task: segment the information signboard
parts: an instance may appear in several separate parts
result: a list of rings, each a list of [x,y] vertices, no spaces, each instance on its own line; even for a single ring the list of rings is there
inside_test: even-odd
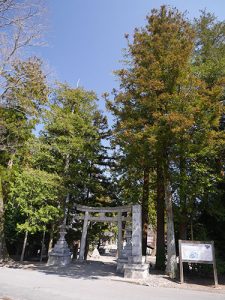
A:
[[[182,259],[188,261],[188,260],[191,261],[195,262],[196,261],[201,261],[212,262],[213,260],[212,245],[207,243],[208,244],[191,244],[183,243],[181,249],[182,255]]]
[[[182,284],[184,280],[183,275],[183,262],[194,263],[200,263],[211,264],[213,265],[214,275],[215,284],[217,287],[218,283],[215,258],[214,243],[213,241],[207,242],[195,241],[179,240],[179,251],[180,273],[180,280]]]

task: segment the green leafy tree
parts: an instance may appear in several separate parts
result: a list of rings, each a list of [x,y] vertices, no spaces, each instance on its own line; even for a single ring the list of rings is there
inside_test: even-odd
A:
[[[24,0],[20,1],[14,0],[0,0],[0,25],[1,29],[0,36],[0,120],[0,206],[0,259],[7,256],[7,253],[4,241],[4,208],[3,199],[7,197],[4,194],[4,184],[3,177],[5,173],[4,169],[7,164],[11,167],[15,153],[18,149],[18,146],[22,148],[24,129],[24,110],[17,110],[22,107],[18,100],[18,94],[14,95],[19,86],[22,93],[21,85],[26,81],[26,75],[31,69],[27,62],[22,62],[23,51],[29,47],[42,44],[41,39],[43,29],[44,19],[42,19],[45,10],[45,6],[44,2],[37,0],[28,1]],[[16,101],[16,107],[12,107],[11,103],[7,102],[11,99],[14,105]],[[39,82],[35,80],[30,82],[32,87],[34,87],[34,82]],[[20,100],[22,100],[22,94],[20,94]],[[31,96],[30,100],[34,98]],[[25,76],[23,77],[22,72]]]
[[[177,156],[174,171],[175,174],[173,190],[177,190],[177,204],[176,217],[178,218],[179,232],[179,237],[183,239],[196,236],[193,230],[193,219],[197,223],[199,222],[198,217],[201,213],[201,209],[210,199],[211,205],[220,195],[217,185],[220,185],[222,174],[222,152],[224,148],[224,134],[220,129],[222,124],[224,89],[224,73],[223,69],[224,59],[224,22],[217,21],[214,15],[203,11],[200,17],[194,21],[195,37],[195,46],[192,57],[192,71],[196,79],[199,80],[198,94],[192,92],[192,98],[197,100],[191,102],[190,108],[186,108],[193,117],[195,122],[191,130],[178,136],[177,147],[176,146]],[[196,225],[196,233],[199,232]],[[192,229],[188,233],[188,227]]]
[[[14,207],[14,214],[20,214],[20,219],[16,226],[17,232],[24,232],[25,234],[23,249],[21,256],[21,261],[23,261],[28,233],[33,234],[37,232],[46,231],[49,224],[58,220],[62,212],[60,210],[59,194],[60,190],[60,178],[55,174],[50,174],[44,171],[27,168],[23,168],[22,172],[14,172],[13,178],[10,182],[8,206]],[[10,213],[13,213],[11,209]]]
[[[0,181],[2,186],[0,199],[1,203],[0,219],[1,223],[0,236],[0,258],[3,254],[3,248],[5,249],[3,240],[4,222],[4,206],[3,197],[7,202],[7,196],[3,193],[6,189],[4,181],[3,174],[10,173],[12,169],[15,160],[20,158],[20,163],[21,165],[27,149],[27,145],[26,143],[32,135],[32,131],[40,118],[41,113],[43,106],[47,103],[48,90],[46,82],[46,78],[42,70],[42,62],[36,58],[25,61],[14,63],[12,72],[5,72],[6,88],[1,98],[0,115],[0,129],[1,133],[0,140],[0,162],[1,168]]]
[[[196,33],[196,46],[193,61],[193,71],[205,84],[209,95],[214,101],[214,106],[208,106],[208,114],[205,119],[209,118],[206,125],[207,130],[205,131],[207,139],[205,143],[204,151],[197,158],[192,165],[192,177],[196,183],[195,187],[191,184],[194,181],[188,180],[188,186],[194,190],[196,195],[194,200],[191,201],[191,215],[193,227],[192,236],[198,239],[211,239],[215,240],[216,247],[219,257],[224,260],[224,252],[225,246],[223,242],[224,236],[220,230],[224,225],[224,203],[223,199],[224,195],[224,106],[224,62],[225,64],[224,56],[225,22],[217,19],[213,14],[202,11],[199,18],[195,19],[194,26]],[[220,108],[220,112],[217,108],[217,117],[216,121],[213,125],[210,118],[215,111],[215,107]],[[210,129],[211,135],[209,135],[209,123],[211,125]]]
[[[62,179],[62,184],[66,192],[61,196],[64,204],[65,216],[67,215],[74,202],[89,205],[95,205],[98,203],[104,202],[107,197],[109,182],[104,174],[105,151],[101,141],[107,128],[106,119],[102,117],[96,106],[96,96],[94,92],[90,92],[80,88],[72,88],[66,84],[59,84],[57,88],[52,95],[50,108],[46,113],[44,121],[44,128],[40,136],[40,154],[35,163],[37,165],[41,165],[43,170],[51,173],[55,171]]]

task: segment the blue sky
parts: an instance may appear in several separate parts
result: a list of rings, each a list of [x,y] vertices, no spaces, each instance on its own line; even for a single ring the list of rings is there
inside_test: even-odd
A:
[[[214,13],[220,19],[225,19],[225,0],[173,0],[175,1],[136,0],[46,0],[49,9],[48,18],[49,29],[46,38],[49,46],[38,49],[38,53],[48,64],[52,73],[52,77],[60,81],[66,81],[75,87],[78,80],[80,85],[87,89],[95,90],[100,98],[103,92],[109,92],[118,85],[112,71],[121,67],[119,62],[122,58],[122,48],[126,47],[126,42],[124,38],[124,33],[132,33],[135,27],[139,27],[145,24],[145,16],[149,13],[152,8],[158,8],[163,4],[177,7],[181,11],[188,10],[190,19],[199,15],[199,10],[205,8],[209,11]],[[99,104],[100,108],[104,111],[104,101],[100,99]]]

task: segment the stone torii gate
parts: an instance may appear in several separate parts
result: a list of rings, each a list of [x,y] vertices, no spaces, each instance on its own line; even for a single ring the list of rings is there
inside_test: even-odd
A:
[[[74,223],[78,220],[83,220],[83,226],[80,249],[79,256],[79,260],[84,260],[87,233],[89,222],[104,222],[117,223],[118,229],[118,251],[117,270],[124,272],[124,277],[131,278],[146,278],[148,275],[148,266],[143,259],[142,254],[142,229],[141,206],[139,205],[112,207],[90,207],[77,204],[75,206],[76,213],[74,214],[72,223]],[[65,232],[66,234],[65,226],[60,226],[60,238],[53,250],[49,255],[48,265],[52,265],[56,264],[65,265],[71,261],[70,254],[65,238]],[[131,251],[127,252],[123,248],[122,222],[131,222]],[[122,215],[126,212],[126,216]]]
[[[132,211],[132,207],[130,206],[110,207],[91,207],[79,205],[76,205],[75,208],[77,212],[73,217],[74,221],[79,220],[83,220],[83,227],[81,240],[79,256],[79,260],[84,260],[87,233],[88,229],[88,223],[91,222],[102,222],[117,223],[118,225],[118,257],[120,257],[121,256],[123,244],[122,243],[122,222],[125,221],[131,221],[131,217],[129,215]],[[123,213],[127,213],[127,216],[122,216]],[[82,215],[81,216],[78,212],[82,213]]]

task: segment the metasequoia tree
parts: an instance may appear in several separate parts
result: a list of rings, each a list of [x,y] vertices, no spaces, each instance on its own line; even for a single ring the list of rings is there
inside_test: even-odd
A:
[[[224,134],[219,129],[224,108],[222,100],[224,94],[223,77],[216,62],[204,58],[205,54],[214,52],[216,57],[222,58],[223,48],[220,33],[215,41],[216,45],[209,45],[207,38],[203,38],[206,29],[198,30],[196,34],[191,24],[175,9],[168,9],[163,5],[160,10],[154,10],[147,18],[146,28],[136,29],[132,42],[128,42],[128,50],[126,56],[127,68],[117,71],[121,83],[120,90],[115,92],[115,101],[109,104],[117,120],[114,133],[114,139],[119,144],[121,152],[127,162],[143,171],[143,193],[142,204],[144,211],[148,205],[149,197],[145,189],[149,188],[146,178],[146,171],[153,169],[156,173],[157,213],[157,245],[156,268],[164,268],[164,207],[166,212],[167,246],[167,272],[173,279],[176,275],[176,258],[173,209],[175,204],[180,230],[180,238],[186,238],[186,232],[189,215],[195,213],[194,208],[197,202],[201,202],[208,192],[215,188],[215,182],[219,182],[215,167],[215,157],[217,157],[224,145]],[[203,16],[197,28],[213,28],[210,26],[204,26],[208,21]],[[221,23],[213,30],[222,32],[223,28]],[[143,215],[143,225],[147,222],[147,218]]]
[[[176,257],[172,210],[171,178],[170,173],[171,151],[175,137],[175,130],[172,130],[171,125],[184,129],[192,124],[187,116],[182,115],[177,108],[177,103],[185,104],[184,96],[185,92],[181,87],[187,81],[189,74],[189,61],[193,48],[194,33],[191,27],[182,14],[175,9],[168,9],[162,5],[161,10],[153,10],[151,15],[147,17],[147,24],[145,28],[135,30],[132,43],[128,42],[127,61],[127,68],[117,72],[121,82],[120,90],[116,93],[114,103],[111,104],[111,108],[117,119],[117,123],[115,127],[115,136],[122,150],[126,156],[131,155],[143,171],[143,196],[142,201],[143,211],[143,232],[148,224],[147,215],[148,200],[147,186],[150,166],[158,171],[157,180],[157,227],[162,229],[158,233],[157,265],[161,268],[164,264],[164,231],[164,202],[166,206],[167,220],[167,244],[168,256],[167,265],[169,274],[174,278],[176,271]]]

